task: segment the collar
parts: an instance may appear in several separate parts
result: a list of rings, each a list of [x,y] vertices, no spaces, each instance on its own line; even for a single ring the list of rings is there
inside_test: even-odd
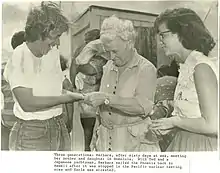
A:
[[[198,59],[195,57],[199,57],[203,55],[202,53],[195,50],[193,50],[188,56],[185,61],[184,63],[180,63],[179,66],[179,72],[185,70],[183,69],[188,69],[190,67],[194,64],[196,63],[196,59]]]
[[[187,64],[191,64],[194,60],[195,62],[195,57],[202,56],[203,54],[202,53],[195,50],[193,50],[188,56],[186,60],[183,64],[186,65]]]

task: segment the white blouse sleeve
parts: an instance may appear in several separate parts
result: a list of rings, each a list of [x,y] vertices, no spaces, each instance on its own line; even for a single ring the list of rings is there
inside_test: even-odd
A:
[[[24,60],[25,62],[24,52],[21,46],[19,46],[19,47],[15,49],[12,56],[7,63],[6,67],[5,68],[4,75],[5,79],[9,82],[11,89],[11,90],[17,87],[33,88],[31,86],[31,85],[30,81],[28,77],[28,74],[25,74],[25,72],[27,73],[25,69]]]

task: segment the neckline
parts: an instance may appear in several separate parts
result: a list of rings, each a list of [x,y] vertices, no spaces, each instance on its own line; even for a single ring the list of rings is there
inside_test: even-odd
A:
[[[43,57],[44,56],[40,57],[36,57],[31,51],[27,45],[27,43],[25,42],[23,43],[26,49],[31,56],[31,57],[40,61]]]

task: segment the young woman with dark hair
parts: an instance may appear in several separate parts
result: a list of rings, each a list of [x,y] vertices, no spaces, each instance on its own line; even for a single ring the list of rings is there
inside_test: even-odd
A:
[[[176,55],[175,58],[176,62],[180,65],[178,81],[174,98],[174,107],[173,116],[170,118],[164,118],[157,120],[153,120],[152,129],[159,130],[164,134],[168,132],[176,126],[179,130],[174,139],[166,151],[213,151],[217,150],[218,118],[218,73],[217,58],[208,57],[209,53],[215,45],[215,42],[199,16],[192,10],[187,8],[177,8],[179,9],[168,10],[161,14],[155,21],[155,26],[160,39],[160,43],[167,56],[172,55]]]

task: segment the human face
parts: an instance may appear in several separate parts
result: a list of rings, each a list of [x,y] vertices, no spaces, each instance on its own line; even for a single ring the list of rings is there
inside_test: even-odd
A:
[[[49,37],[47,37],[42,41],[41,50],[42,55],[46,55],[54,46],[59,46],[60,44],[60,39],[59,41],[61,34],[62,36],[62,32],[55,30],[51,30],[48,36]]]
[[[101,38],[100,38],[104,45],[105,50],[111,52],[111,60],[113,60],[114,64],[119,67],[124,66],[130,60],[129,56],[130,52],[130,50],[128,46],[128,43],[124,41],[119,37],[116,36],[113,40],[110,39],[106,37],[101,36]]]
[[[177,34],[173,34],[167,27],[165,23],[163,23],[159,26],[158,30],[159,30],[158,36],[159,35],[160,44],[164,51],[166,56],[177,55],[179,55],[180,51],[181,51],[182,45],[180,42]]]

